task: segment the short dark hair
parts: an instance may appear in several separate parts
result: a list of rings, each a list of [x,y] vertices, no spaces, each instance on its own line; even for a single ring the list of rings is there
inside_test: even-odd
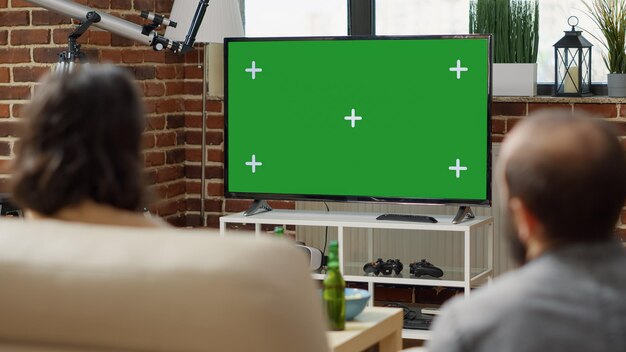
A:
[[[88,200],[122,209],[136,211],[143,207],[146,195],[141,153],[142,137],[145,121],[142,99],[137,87],[127,70],[110,65],[85,65],[70,74],[59,75],[51,74],[35,89],[34,97],[24,111],[25,119],[21,139],[17,145],[12,182],[12,197],[22,207],[46,215],[52,215],[63,208]]]
[[[608,239],[613,235],[617,221],[626,197],[626,158],[619,140],[608,124],[602,120],[585,115],[573,114],[569,111],[552,111],[543,112],[529,118],[518,126],[525,129],[524,141],[518,144],[505,165],[505,177],[510,197],[517,197],[534,213],[545,227],[549,238],[556,242],[594,242]]]

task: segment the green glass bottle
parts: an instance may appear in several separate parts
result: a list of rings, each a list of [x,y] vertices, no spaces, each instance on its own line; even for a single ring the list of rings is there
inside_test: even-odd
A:
[[[341,274],[339,266],[338,249],[338,241],[331,241],[329,247],[329,251],[326,276],[323,282],[323,299],[325,310],[329,324],[330,330],[344,330],[345,326],[345,282]]]
[[[274,229],[274,235],[277,237],[283,237],[284,235],[284,228],[280,226],[276,226]]]

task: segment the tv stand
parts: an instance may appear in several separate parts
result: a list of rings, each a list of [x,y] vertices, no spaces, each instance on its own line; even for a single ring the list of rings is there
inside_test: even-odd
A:
[[[460,206],[459,209],[456,214],[452,221],[453,224],[458,224],[467,218],[468,219],[474,219],[475,217],[474,213],[473,212],[470,207],[471,206]]]
[[[247,210],[243,212],[243,216],[250,216],[262,213],[271,211],[273,210],[269,204],[264,200],[258,199],[257,198]]]

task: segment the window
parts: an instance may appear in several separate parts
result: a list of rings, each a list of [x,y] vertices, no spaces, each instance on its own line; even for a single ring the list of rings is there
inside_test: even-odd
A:
[[[347,0],[317,0],[313,1],[275,0],[245,0],[245,23],[246,37],[271,36],[341,36],[347,34]]]
[[[433,34],[460,34],[468,32],[469,18],[469,0],[376,0],[376,32],[380,35],[410,35]],[[568,17],[573,15],[579,18],[579,29],[589,30],[590,33],[583,31],[583,35],[594,45],[592,56],[592,81],[597,82],[606,82],[607,70],[602,59],[603,46],[592,35],[602,38],[598,28],[588,16],[584,2],[588,3],[592,0],[539,0],[540,14],[538,68],[538,83],[552,83],[554,79],[554,49],[552,45],[558,41],[564,35],[563,31],[571,29],[567,23]]]

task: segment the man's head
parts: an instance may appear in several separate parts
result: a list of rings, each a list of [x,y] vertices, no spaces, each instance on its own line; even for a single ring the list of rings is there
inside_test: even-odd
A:
[[[587,116],[559,110],[547,110],[523,120],[507,137],[503,145],[499,164],[498,177],[503,187],[503,205],[508,207],[515,233],[513,238],[519,260],[530,259],[538,255],[546,249],[572,243],[587,243],[608,240],[611,236],[626,197],[626,160],[622,146],[607,124],[600,120]]]

